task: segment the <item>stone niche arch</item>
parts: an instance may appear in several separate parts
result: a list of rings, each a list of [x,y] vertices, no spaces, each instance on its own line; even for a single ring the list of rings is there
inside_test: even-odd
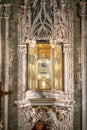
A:
[[[73,76],[74,72],[73,61],[74,46],[73,35],[73,13],[71,7],[71,3],[67,1],[62,3],[62,1],[60,0],[58,4],[57,0],[52,1],[50,0],[48,2],[44,0],[39,1],[33,0],[33,4],[29,4],[27,0],[26,2],[28,3],[21,5],[20,6],[19,15],[18,13],[19,23],[18,30],[19,36],[18,57],[18,101],[16,101],[16,103],[19,107],[18,108],[18,117],[19,127],[18,125],[19,130],[31,130],[32,126],[35,123],[33,119],[37,120],[36,121],[40,120],[40,115],[44,112],[36,111],[39,109],[44,109],[46,115],[49,115],[48,113],[50,113],[50,120],[51,119],[49,123],[50,127],[50,130],[53,129],[62,129],[71,130],[73,127],[73,115],[74,85],[74,80]],[[53,47],[55,42],[58,43],[62,42],[63,44],[63,49],[64,69],[64,91],[37,91],[28,90],[27,88],[28,84],[27,80],[28,80],[27,70],[28,72],[27,66],[28,62],[27,61],[28,50],[28,46],[32,46],[33,47],[35,40],[46,40],[53,41]],[[52,125],[51,124],[51,120],[52,122],[53,120]],[[55,118],[56,122],[54,120]],[[36,117],[37,114],[37,119]]]

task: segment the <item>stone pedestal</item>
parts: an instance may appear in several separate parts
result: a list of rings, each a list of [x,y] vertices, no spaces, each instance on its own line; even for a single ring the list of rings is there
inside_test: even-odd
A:
[[[61,91],[56,92],[54,91],[27,91],[25,94],[25,98],[20,101],[16,101],[15,103],[17,104],[19,112],[19,129],[21,130],[25,130],[22,126],[25,122],[25,125],[26,130],[27,130],[31,130],[35,125],[38,121],[41,121],[45,127],[46,125],[46,127],[51,130],[53,129],[58,130],[56,129],[65,130],[66,127],[66,130],[70,129],[71,130],[73,126],[72,125],[70,119],[68,119],[68,114],[72,112],[73,110],[73,104],[74,102],[69,99],[69,95]],[[26,125],[26,123],[27,123],[29,124]],[[27,122],[28,120],[29,122],[29,123]],[[28,126],[28,129],[27,128]]]

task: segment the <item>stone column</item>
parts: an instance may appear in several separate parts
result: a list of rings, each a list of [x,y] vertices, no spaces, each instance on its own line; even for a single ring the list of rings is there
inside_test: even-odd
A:
[[[64,89],[66,93],[68,90],[68,45],[64,45],[63,51],[64,55]]]
[[[4,11],[5,25],[5,45],[6,43],[5,48],[5,91],[9,91],[9,24],[10,10],[10,4],[5,4],[7,5],[4,5],[5,10]],[[8,102],[9,98],[7,94],[5,97],[5,102],[4,111],[5,109],[4,117],[4,121],[5,125],[4,123],[5,130],[8,130]]]
[[[19,58],[18,63],[18,100],[21,100],[23,97],[23,95],[27,88],[27,55],[26,57],[27,53],[27,45],[19,45],[18,52],[18,60]]]
[[[2,46],[1,33],[1,16],[0,19],[0,82],[1,80],[1,70],[2,58],[2,50],[1,52],[2,48],[1,50]]]
[[[24,97],[25,92],[27,88],[27,75],[28,71],[27,68],[27,45],[19,45],[18,48],[18,89],[17,100],[22,100]],[[18,111],[18,115],[17,116],[19,127],[21,123],[24,122],[25,122],[25,118],[24,114],[20,109],[19,107]],[[29,121],[27,125],[27,123],[22,127],[18,128],[18,130],[27,130],[27,128],[29,123]]]
[[[8,26],[9,28],[8,19],[10,18],[5,18],[6,24],[6,40],[5,38],[6,42],[5,55],[5,91],[9,91],[9,47],[8,34]],[[8,130],[8,95],[6,95],[5,98],[5,108],[4,106],[5,110],[5,118],[4,116],[5,124],[5,130]]]
[[[2,36],[1,33],[2,35],[1,30],[1,26],[2,14],[2,5],[0,5],[0,82],[1,80],[1,75],[2,71],[1,73],[2,65]]]
[[[66,93],[67,91],[70,95],[70,99],[74,100],[73,99],[74,89],[73,83],[74,85],[74,77],[73,79],[74,73],[74,69],[73,64],[74,66],[73,59],[73,50],[71,44],[64,44],[63,50],[64,56],[64,88]]]
[[[74,98],[74,85],[73,87],[74,81],[74,77],[73,79],[74,75],[74,68],[73,64],[74,66],[73,59],[73,48],[71,44],[64,44],[63,50],[64,56],[64,86],[65,92],[69,94],[70,101],[71,99],[73,102]],[[73,117],[74,113],[73,112],[75,111],[70,110],[68,113],[67,118],[67,122],[70,122],[71,125],[70,126],[66,126],[66,129],[69,130],[73,130],[73,125],[74,115]],[[73,105],[72,108],[73,110]]]
[[[81,12],[80,11],[81,15],[80,13],[81,19],[81,59],[82,63],[81,67],[82,73],[82,130],[86,130],[87,128],[87,115],[86,117],[87,113],[87,87],[86,84],[87,86],[86,79],[87,81],[86,71],[87,73],[86,64],[86,53],[87,49],[86,51],[86,46],[87,42],[86,44],[87,29],[86,31],[87,27],[86,29],[87,25],[87,13],[86,15],[87,9],[87,2],[83,1],[84,2],[80,2],[81,10],[80,8]]]
[[[23,88],[23,92],[25,92],[27,87],[27,81],[26,83],[27,77],[27,56],[26,58],[27,52],[27,45],[24,45],[22,48],[22,55],[23,53],[22,57],[23,63],[22,61],[23,70],[22,74]]]

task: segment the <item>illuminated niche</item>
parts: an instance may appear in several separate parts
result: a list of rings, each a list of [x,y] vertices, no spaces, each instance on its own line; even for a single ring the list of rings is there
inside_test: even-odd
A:
[[[40,41],[36,43],[34,47],[30,47],[29,45],[28,50],[28,86],[29,90],[63,90],[63,61],[62,50],[62,46],[61,44],[57,44],[53,49],[48,41]]]

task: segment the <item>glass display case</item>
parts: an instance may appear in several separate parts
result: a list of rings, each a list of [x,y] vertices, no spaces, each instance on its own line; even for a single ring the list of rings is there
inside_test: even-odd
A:
[[[62,46],[58,44],[57,44],[55,48],[52,48],[49,42],[50,41],[39,41],[39,43],[38,41],[34,47],[30,47],[29,45],[28,50],[28,86],[29,90],[54,90],[54,89],[58,90],[62,90],[63,80],[63,74],[62,76],[63,71],[63,67],[62,50]]]

